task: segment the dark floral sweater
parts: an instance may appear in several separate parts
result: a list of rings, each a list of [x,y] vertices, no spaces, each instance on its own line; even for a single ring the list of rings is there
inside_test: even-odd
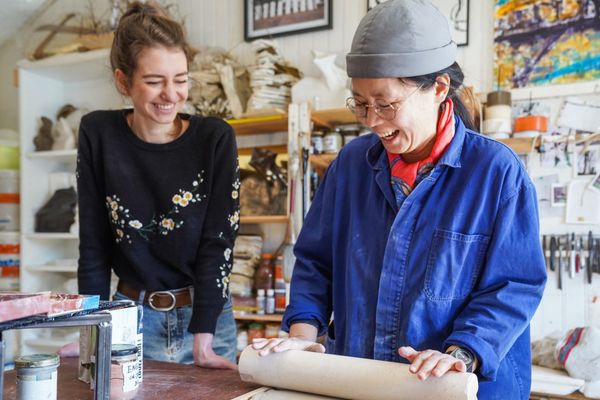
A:
[[[191,333],[214,332],[217,319],[228,296],[228,286],[233,258],[232,250],[239,225],[239,171],[235,138],[232,128],[221,119],[182,115],[191,124],[179,138],[166,144],[152,144],[139,139],[131,130],[126,121],[127,110],[93,111],[81,120],[77,166],[80,237],[80,255],[78,273],[79,292],[85,294],[99,294],[104,300],[109,297],[111,270],[131,287],[150,291],[165,290],[194,286],[194,300],[192,317],[188,329]]]

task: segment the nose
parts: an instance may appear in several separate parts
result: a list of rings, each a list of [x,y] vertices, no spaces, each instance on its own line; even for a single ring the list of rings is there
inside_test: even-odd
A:
[[[172,102],[176,102],[177,100],[177,90],[174,84],[170,83],[167,83],[164,87],[163,89],[162,96],[165,100]]]
[[[374,110],[373,107],[369,106],[366,110],[366,116],[364,117],[366,125],[367,126],[371,128],[377,126],[381,119]]]

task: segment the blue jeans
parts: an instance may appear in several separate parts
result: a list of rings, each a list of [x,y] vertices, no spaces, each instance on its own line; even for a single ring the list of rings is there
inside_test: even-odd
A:
[[[167,312],[153,310],[149,305],[143,305],[143,356],[147,359],[185,364],[193,364],[193,335],[187,330],[192,314],[192,307],[188,306],[176,308]],[[221,313],[218,318],[212,346],[215,353],[222,356],[235,363],[236,359],[236,327],[230,298],[228,299]],[[130,299],[117,291],[114,296],[114,300]]]

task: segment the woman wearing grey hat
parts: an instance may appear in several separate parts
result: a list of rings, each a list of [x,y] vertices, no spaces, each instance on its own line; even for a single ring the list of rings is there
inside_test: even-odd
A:
[[[529,323],[540,301],[547,276],[539,240],[537,204],[534,186],[516,155],[509,148],[474,132],[472,119],[458,95],[464,76],[455,60],[456,48],[443,15],[426,0],[390,0],[372,9],[359,24],[346,63],[353,94],[346,104],[373,132],[346,145],[329,168],[316,195],[295,248],[297,259],[291,284],[291,300],[284,316],[283,327],[290,330],[290,339],[265,341],[254,345],[263,354],[291,349],[326,351],[315,339],[327,333],[327,351],[335,354],[411,363],[410,369],[421,379],[442,375],[451,370],[476,372],[479,378],[479,399],[528,399],[531,379]]]

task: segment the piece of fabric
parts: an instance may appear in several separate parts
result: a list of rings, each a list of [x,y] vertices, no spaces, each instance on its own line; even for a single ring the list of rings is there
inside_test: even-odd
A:
[[[193,313],[188,329],[191,333],[214,332],[218,317],[228,297],[228,286],[233,257],[232,251],[239,224],[239,172],[234,130],[221,119],[181,115],[190,122],[187,130],[176,140],[163,144],[152,144],[141,140],[130,129],[126,121],[127,110],[91,112],[81,121],[77,169],[79,204],[80,246],[78,281],[80,294],[100,294],[104,300],[109,297],[111,267],[118,277],[138,290],[158,291],[193,286],[195,291]]]
[[[456,58],[457,46],[453,40],[446,18],[429,0],[389,0],[373,8],[362,18],[354,35],[350,52],[346,55],[347,73],[350,78],[368,78],[411,77],[424,75],[439,71],[453,64]]]
[[[422,160],[416,162],[410,163],[405,162],[400,154],[394,154],[386,151],[390,165],[391,184],[395,194],[398,208],[400,208],[405,199],[419,182],[428,175],[437,163],[439,159],[450,143],[454,135],[454,121],[453,104],[452,100],[448,98],[443,105],[438,121],[436,138],[433,147],[429,156]]]
[[[314,319],[319,324],[319,334],[325,334],[333,313],[335,340],[328,340],[328,351],[336,354],[407,363],[396,351],[400,346],[409,345],[418,350],[433,349],[444,352],[451,344],[470,349],[481,362],[477,372],[480,380],[479,399],[528,399],[531,377],[529,323],[541,299],[546,279],[545,265],[539,238],[539,226],[535,188],[517,156],[506,146],[467,129],[459,118],[455,116],[455,136],[436,165],[398,208],[390,182],[390,170],[386,152],[376,134],[361,136],[344,147],[330,167],[314,198],[295,247],[296,263],[291,284],[291,301],[284,315],[283,326],[287,330],[293,321]]]

